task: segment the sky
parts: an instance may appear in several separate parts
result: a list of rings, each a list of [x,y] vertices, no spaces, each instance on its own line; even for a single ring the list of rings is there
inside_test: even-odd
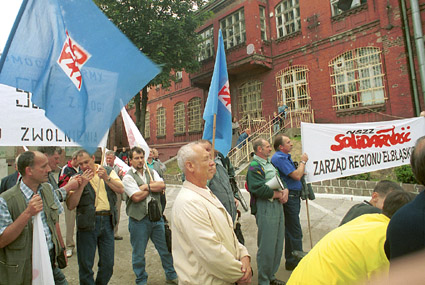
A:
[[[0,0],[0,53],[2,53],[7,41],[10,32],[22,2],[22,0]]]

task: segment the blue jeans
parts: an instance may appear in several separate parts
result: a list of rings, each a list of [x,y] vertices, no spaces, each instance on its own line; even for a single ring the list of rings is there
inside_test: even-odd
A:
[[[112,216],[96,216],[95,226],[95,230],[91,231],[77,231],[77,251],[78,259],[80,284],[107,284],[109,281],[113,273],[114,259],[114,233],[112,223]],[[94,264],[94,260],[96,251],[96,247],[98,247],[99,260],[98,265],[98,272],[95,282],[93,276],[94,274],[92,269]]]
[[[165,272],[167,280],[172,280],[178,278],[173,266],[173,259],[167,248],[165,237],[164,223],[163,218],[157,222],[151,222],[147,216],[139,221],[130,217],[129,222],[130,241],[132,246],[132,263],[134,272],[136,276],[136,284],[147,284],[148,275],[145,269],[146,262],[145,261],[145,254],[146,248],[149,238],[151,239],[160,256],[163,268]]]
[[[283,204],[284,213],[285,217],[285,258],[287,266],[296,266],[298,263],[298,259],[291,254],[295,250],[302,251],[302,239],[303,237],[302,230],[299,218],[301,204],[300,201],[300,195],[301,191],[294,191],[290,190],[288,201],[287,203]]]
[[[276,198],[273,202],[263,199],[257,199],[256,203],[257,207],[256,219],[258,230],[257,242],[258,248],[257,255],[258,277],[258,284],[263,285],[269,285],[271,281],[276,279],[275,275],[279,268],[283,250],[284,234],[285,229],[284,226],[284,218],[282,206]]]

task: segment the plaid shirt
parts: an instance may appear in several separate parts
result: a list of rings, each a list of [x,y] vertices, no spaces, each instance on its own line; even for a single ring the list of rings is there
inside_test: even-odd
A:
[[[5,200],[0,197],[0,235],[2,235],[4,231],[7,227],[13,223],[12,219]],[[42,221],[47,243],[49,250],[53,248],[52,235],[48,226],[45,213],[42,210],[41,215]],[[34,193],[29,187],[25,185],[23,181],[20,182],[20,188],[24,196],[27,206]],[[56,195],[53,193],[55,203],[58,207],[59,214],[63,213],[63,208]],[[42,187],[40,184],[37,193],[39,193]],[[51,186],[52,190],[53,192],[53,188]]]

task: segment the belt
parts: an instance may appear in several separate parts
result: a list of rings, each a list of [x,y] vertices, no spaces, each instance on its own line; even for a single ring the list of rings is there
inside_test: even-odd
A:
[[[289,197],[300,197],[301,193],[301,190],[289,190]]]
[[[100,216],[107,216],[112,215],[111,212],[112,211],[97,211],[96,210],[95,215]]]

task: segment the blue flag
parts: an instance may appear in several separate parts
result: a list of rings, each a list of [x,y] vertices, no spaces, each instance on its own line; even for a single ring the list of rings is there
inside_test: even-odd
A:
[[[203,115],[205,122],[203,135],[203,139],[212,141],[213,133],[213,123],[214,113],[216,116],[215,149],[221,152],[226,157],[231,148],[232,136],[232,126],[231,103],[225,51],[223,41],[221,29],[219,31],[218,44],[216,58],[213,74],[209,90],[208,96]]]
[[[93,153],[104,135],[120,112],[122,107],[159,73],[160,69],[139,51],[108,19],[91,0],[24,0],[1,58],[0,65],[0,82],[32,93],[32,102],[45,111],[45,115],[69,137],[81,145],[89,152]]]

